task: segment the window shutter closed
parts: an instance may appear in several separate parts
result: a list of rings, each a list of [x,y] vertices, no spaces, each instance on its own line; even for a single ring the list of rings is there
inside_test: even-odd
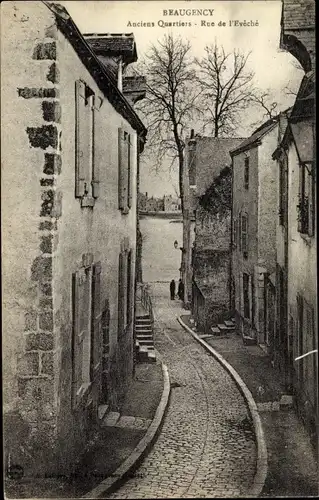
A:
[[[89,128],[90,124],[88,110],[89,106],[86,105],[85,84],[81,81],[76,81],[75,85],[76,103],[76,149],[75,160],[76,158],[75,167],[75,196],[80,197],[84,196],[86,188],[85,184],[87,181],[86,176],[90,161],[89,157],[90,153],[89,146]]]
[[[242,219],[242,215],[240,211],[239,215],[238,224],[238,232],[239,240],[238,238],[239,244],[239,251],[242,251],[242,225],[241,221]]]
[[[299,193],[298,214],[298,231],[302,233],[303,227],[303,214],[304,194],[304,170],[303,166],[300,162],[299,165]]]
[[[315,221],[315,192],[314,173],[314,169],[313,165],[309,166],[308,165],[309,170],[308,177],[309,186],[308,190],[309,194],[309,212],[308,231],[308,235],[313,237],[314,233]]]
[[[99,166],[99,161],[96,157],[96,141],[95,134],[97,127],[98,110],[97,103],[97,98],[98,97],[94,96],[94,102],[92,111],[93,115],[92,124],[92,139],[93,143],[92,148],[92,195],[94,198],[98,198],[100,194],[100,189]]]
[[[118,336],[121,336],[123,334],[124,326],[124,285],[123,274],[124,264],[123,259],[124,261],[124,255],[122,251],[119,255],[119,259],[118,280]]]
[[[87,324],[83,320],[84,313],[83,312],[86,288],[86,278],[85,271],[81,270],[73,274],[72,279],[73,305],[73,339],[72,343],[73,357],[72,355],[73,363],[72,377],[73,389],[73,397],[76,403],[76,397],[82,385],[83,380],[82,367],[83,359],[84,341],[87,331]]]
[[[247,252],[247,215],[242,215],[242,229],[241,227],[242,233],[242,250],[243,252]]]
[[[101,306],[101,263],[97,261],[97,263],[93,265],[92,288],[92,341],[91,345],[92,352],[91,361],[92,378],[96,378],[95,377],[99,371],[101,364],[102,333],[101,326],[101,319],[102,315]]]
[[[131,162],[132,158],[131,157],[132,152],[131,137],[129,133],[128,135],[127,147],[128,153],[128,160],[127,164],[128,178],[128,195],[127,202],[128,208],[131,208],[132,204],[132,167]]]
[[[128,134],[121,128],[119,128],[118,133],[118,146],[119,150],[118,154],[119,158],[119,186],[118,184],[119,192],[119,208],[124,211],[126,211],[128,207],[127,205],[128,199],[127,200],[128,192],[128,168],[127,170],[128,162],[128,155],[127,138]]]
[[[132,303],[133,305],[132,298],[133,300],[132,293],[132,251],[131,249],[128,253],[127,258],[127,323],[130,328],[130,326],[133,318]]]

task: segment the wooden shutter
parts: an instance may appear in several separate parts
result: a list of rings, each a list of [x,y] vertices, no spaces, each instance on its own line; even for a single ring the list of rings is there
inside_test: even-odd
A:
[[[119,168],[118,182],[119,196],[119,209],[127,212],[128,206],[127,204],[128,202],[128,146],[127,148],[128,134],[121,128],[119,128],[118,133],[118,146]]]
[[[131,136],[132,135],[128,134],[128,139],[127,143],[128,155],[127,169],[128,173],[128,189],[127,202],[128,208],[131,208],[132,204],[132,194],[133,196],[132,189],[132,179],[133,181],[132,174],[132,166],[131,161],[132,163],[132,157],[131,159],[132,151]]]
[[[80,197],[84,196],[86,188],[86,184],[88,181],[87,176],[90,159],[89,137],[90,133],[90,118],[89,116],[90,110],[86,100],[86,87],[84,82],[80,81],[75,81],[76,105],[76,128],[75,141],[76,145],[75,162],[75,196]]]
[[[308,217],[308,233],[309,237],[314,235],[315,217],[315,194],[314,171],[314,166],[312,165],[308,165],[308,180],[309,184],[308,193],[308,212],[309,210]]]
[[[238,235],[239,251],[243,250],[242,249],[242,228],[241,230],[242,225],[241,222],[242,216],[241,212],[239,212],[238,225]]]
[[[124,282],[123,278],[124,262],[124,254],[122,251],[119,255],[118,281],[118,336],[122,336],[124,329]]]
[[[99,110],[97,106],[97,97],[94,95],[93,100],[92,115],[93,113],[92,122],[92,195],[94,198],[98,198],[100,194],[100,186],[99,165],[99,159],[96,158],[96,136],[97,122]]]
[[[233,218],[233,249],[236,248],[237,244],[237,219],[235,218]]]
[[[94,379],[99,372],[101,365],[102,332],[101,327],[101,319],[102,315],[101,306],[101,264],[102,263],[98,262],[93,265],[92,286],[92,312],[91,319],[92,323],[91,328],[91,367],[92,379]]]
[[[73,376],[73,393],[74,401],[75,403],[84,382],[83,377],[84,347],[84,343],[88,335],[88,312],[87,308],[88,300],[88,292],[87,288],[88,280],[84,269],[82,269],[73,274],[72,278],[73,304],[73,339],[72,346],[73,368],[72,372]]]
[[[242,240],[242,250],[243,252],[247,252],[247,215],[242,214],[241,228]]]
[[[303,218],[304,206],[303,208],[304,202],[304,169],[303,165],[299,162],[299,191],[298,212],[298,231],[301,232],[303,231]]]
[[[129,250],[128,254],[127,252],[127,323],[129,327],[133,319],[132,308],[133,303],[132,299],[133,299],[132,293],[133,295],[132,284],[132,250]]]

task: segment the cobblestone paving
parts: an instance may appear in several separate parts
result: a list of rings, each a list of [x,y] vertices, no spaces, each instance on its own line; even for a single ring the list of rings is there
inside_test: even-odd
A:
[[[175,318],[183,312],[179,301],[169,301],[168,285],[160,283],[152,286],[155,320],[155,346],[169,370],[172,386],[170,404],[161,432],[154,446],[134,475],[118,490],[108,498],[195,498],[234,497],[245,496],[253,481],[256,463],[256,449],[253,429],[245,403],[235,384],[227,373],[215,359],[208,355],[204,349],[180,326]]]

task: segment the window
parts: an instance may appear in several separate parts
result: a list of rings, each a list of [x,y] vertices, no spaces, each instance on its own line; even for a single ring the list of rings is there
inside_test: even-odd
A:
[[[314,308],[298,293],[297,298],[298,324],[298,355],[300,356],[317,348],[316,341],[315,323]],[[315,382],[317,379],[317,370],[316,355],[311,354],[298,360],[299,372],[299,378],[304,391],[306,391],[311,402],[315,406],[317,403],[317,395]]]
[[[244,164],[244,185],[245,189],[249,189],[249,165],[250,161],[249,157],[245,157]]]
[[[250,306],[249,287],[249,275],[245,273],[243,273],[243,292],[244,312],[244,318],[250,319]]]
[[[314,226],[315,208],[314,199],[315,195],[314,168],[312,163],[299,163],[299,194],[298,217],[298,231],[303,234],[307,234],[310,236],[314,236]]]
[[[280,225],[286,226],[288,222],[288,157],[286,152],[283,152],[282,156],[279,161],[279,221]]]
[[[233,248],[234,250],[237,246],[237,219],[235,218],[233,218]]]
[[[99,372],[100,368],[101,354],[100,336],[101,321],[100,298],[100,279],[101,267],[100,262],[96,264],[85,266],[74,273],[72,278],[73,304],[73,347],[72,354],[73,368],[72,372],[73,392],[73,405],[77,405],[88,388]]]
[[[76,105],[76,128],[75,141],[76,145],[75,164],[75,196],[81,199],[81,206],[94,206],[94,199],[99,196],[99,178],[98,165],[95,161],[95,139],[96,115],[97,107],[96,102],[96,97],[94,93],[83,81],[80,80],[75,83]]]
[[[118,304],[118,332],[119,336],[124,335],[131,326],[133,319],[133,285],[134,283],[132,273],[133,268],[132,263],[132,251],[126,247],[119,255],[119,261]]]
[[[127,214],[132,205],[132,180],[131,147],[132,147],[130,134],[125,131],[121,128],[119,128],[118,133],[118,156],[119,178],[118,184],[119,200],[119,209],[123,212],[121,213]]]
[[[242,214],[241,217],[241,249],[243,253],[243,257],[246,258],[248,257],[248,218],[247,214]]]

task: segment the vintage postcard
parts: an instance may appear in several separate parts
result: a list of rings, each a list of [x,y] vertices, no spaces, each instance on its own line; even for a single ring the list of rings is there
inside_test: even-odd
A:
[[[315,0],[59,1],[3,1],[1,5],[1,111],[2,248],[4,492],[5,498],[165,498],[318,497],[318,461],[317,218],[315,138]]]

